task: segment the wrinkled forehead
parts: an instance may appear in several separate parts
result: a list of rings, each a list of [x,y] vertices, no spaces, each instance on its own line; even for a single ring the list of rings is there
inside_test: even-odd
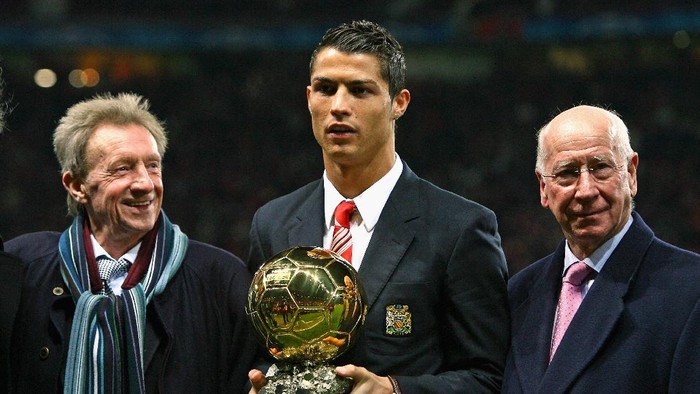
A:
[[[543,131],[543,143],[548,159],[562,154],[569,155],[595,152],[599,154],[606,152],[613,153],[613,143],[610,131],[613,123],[606,111],[593,111],[588,109],[575,111],[569,110],[554,118]]]

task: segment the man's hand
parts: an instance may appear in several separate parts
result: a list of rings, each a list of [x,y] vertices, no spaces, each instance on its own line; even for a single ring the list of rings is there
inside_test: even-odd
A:
[[[361,394],[365,393],[376,394],[393,394],[393,387],[388,377],[383,377],[376,375],[365,368],[350,364],[343,366],[336,367],[336,374],[340,376],[351,378],[354,380],[354,385],[351,394]]]
[[[248,376],[252,386],[248,394],[258,394],[259,390],[265,386],[267,382],[266,378],[263,372],[256,369],[250,370]]]

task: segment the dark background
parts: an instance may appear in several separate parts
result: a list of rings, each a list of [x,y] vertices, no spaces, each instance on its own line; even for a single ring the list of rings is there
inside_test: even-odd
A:
[[[165,211],[190,237],[217,245],[246,258],[249,223],[256,208],[322,175],[321,153],[313,138],[305,97],[310,53],[326,29],[353,19],[370,19],[385,25],[404,46],[408,64],[408,86],[413,98],[406,115],[398,122],[397,151],[415,172],[442,187],[488,206],[496,212],[511,274],[553,250],[562,235],[552,215],[540,206],[534,170],[536,130],[561,110],[580,103],[601,105],[618,111],[630,129],[633,147],[640,153],[638,210],[661,238],[688,249],[700,251],[700,158],[700,8],[690,1],[641,2],[579,1],[443,1],[436,5],[424,0],[364,1],[154,1],[2,0],[0,7],[0,65],[12,111],[0,141],[0,229],[5,240],[26,232],[48,229],[62,231],[69,223],[58,167],[50,142],[58,120],[70,105],[101,92],[132,91],[146,96],[170,133],[170,147],[165,157]],[[92,68],[100,74],[98,85],[74,88],[67,77],[72,70]],[[33,81],[37,69],[52,68],[58,79],[53,87],[41,88]]]

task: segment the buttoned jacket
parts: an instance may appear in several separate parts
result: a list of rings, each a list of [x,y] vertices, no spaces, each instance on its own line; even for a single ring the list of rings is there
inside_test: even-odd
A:
[[[18,259],[2,251],[2,242],[0,239],[0,392],[6,392],[9,381],[9,354],[10,338],[15,315],[19,302],[21,291],[21,282],[24,275],[24,267]]]
[[[144,347],[147,392],[180,393],[196,393],[242,392],[247,379],[247,374],[255,357],[256,343],[250,331],[244,307],[251,278],[242,261],[228,252],[190,239],[182,265],[162,293],[154,297],[147,307],[147,323]],[[27,271],[23,284],[22,295],[12,337],[11,371],[14,392],[46,393],[62,391],[64,370],[75,303],[61,276],[58,251],[59,233],[43,232],[21,236],[6,243],[6,248],[22,259]]]
[[[354,348],[333,363],[341,365],[349,362],[364,367],[379,375],[394,374],[404,393],[466,393],[499,391],[508,343],[509,325],[506,295],[507,269],[494,213],[483,206],[441,189],[415,175],[404,162],[404,169],[378,220],[358,273],[366,294],[368,311],[364,328]],[[278,252],[294,246],[321,246],[325,230],[323,181],[317,180],[287,195],[271,201],[256,212],[251,228],[251,248],[248,261],[250,269],[254,270]],[[387,327],[393,323],[387,309],[394,305],[410,310],[410,330],[405,327],[398,335]]]

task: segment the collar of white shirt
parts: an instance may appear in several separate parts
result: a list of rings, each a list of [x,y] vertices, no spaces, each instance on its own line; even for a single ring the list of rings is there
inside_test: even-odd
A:
[[[91,233],[91,241],[95,257],[99,264],[100,257],[105,256],[117,260],[122,257],[130,262],[128,263],[133,263],[137,256],[141,243],[141,241],[122,256],[115,258],[105,251],[103,247],[99,243]],[[124,274],[113,278],[108,284],[112,291],[115,295],[119,295],[123,292],[121,287],[128,274]]]
[[[131,263],[135,261],[141,242],[138,243],[132,248],[123,255],[116,258],[112,256],[108,253],[104,249],[95,238],[94,235],[90,234],[94,255],[97,260],[102,256],[106,256],[116,260],[123,257]]]
[[[571,252],[568,242],[566,244],[564,262],[564,273],[573,264],[579,261],[582,261],[598,273],[600,273],[603,267],[632,224],[633,220],[631,215],[624,227],[617,234],[607,241],[597,249],[589,256],[582,260],[580,260]]]
[[[377,223],[380,215],[392,191],[401,175],[403,168],[403,164],[397,153],[395,155],[395,162],[389,172],[363,192],[352,200],[356,205],[358,211],[362,219],[362,224],[367,232],[371,232]],[[328,231],[334,226],[334,210],[341,201],[346,200],[331,183],[327,176],[326,171],[323,172],[324,191],[324,209],[325,215],[326,231]]]

